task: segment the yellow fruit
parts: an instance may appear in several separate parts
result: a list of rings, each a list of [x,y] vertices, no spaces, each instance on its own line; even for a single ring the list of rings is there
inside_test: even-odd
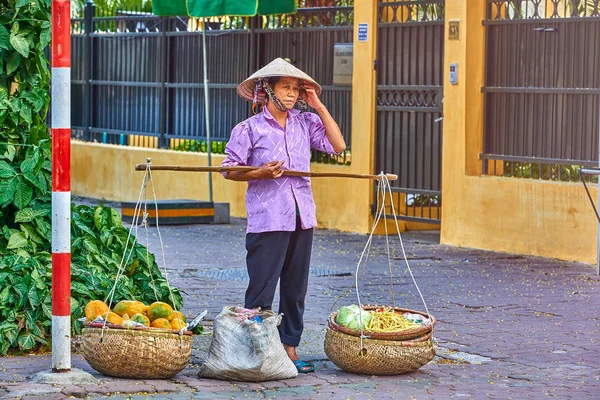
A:
[[[102,316],[107,322],[115,324],[120,325],[123,323],[123,319],[118,315],[113,312],[110,312],[102,314]]]
[[[167,319],[170,321],[172,321],[177,318],[184,322],[186,322],[186,320],[182,313],[179,311],[174,311]]]
[[[87,303],[85,307],[85,315],[87,321],[91,321],[95,319],[100,315],[109,311],[110,310],[107,304],[99,300],[94,300]]]
[[[171,329],[171,323],[165,318],[158,318],[154,320],[153,320],[151,324],[151,327],[156,328]]]
[[[137,301],[121,301],[115,305],[112,311],[120,316],[126,313],[132,315],[139,313],[143,314],[147,311],[148,306],[147,306],[141,302]]]
[[[176,318],[171,321],[171,328],[179,331],[187,326],[187,325],[188,324],[180,319]]]
[[[150,321],[146,315],[137,313],[139,314],[136,314],[131,317],[131,319],[132,321],[143,324],[144,325],[149,327],[150,325]]]
[[[173,313],[173,309],[170,305],[163,302],[154,302],[149,306],[147,311],[147,315],[152,322],[157,319],[162,318],[168,319],[171,315]]]
[[[122,315],[122,317],[123,321],[127,321],[131,319],[130,318],[128,314],[126,313]]]

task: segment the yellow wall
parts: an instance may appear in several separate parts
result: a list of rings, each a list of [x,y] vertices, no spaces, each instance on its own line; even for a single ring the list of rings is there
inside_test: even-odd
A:
[[[144,164],[147,157],[151,158],[153,164],[197,166],[207,166],[207,158],[205,154],[120,146],[72,141],[71,159],[72,171],[72,194],[112,201],[136,201],[142,182],[143,172],[135,171],[135,164]],[[356,201],[362,199],[368,201],[367,196],[352,196],[352,192],[365,191],[362,181],[349,179],[313,178],[313,189],[317,210],[318,227],[357,232],[366,232],[369,215],[369,205]],[[208,200],[208,174],[191,172],[153,171],[153,177],[157,199],[189,199]],[[246,183],[225,180],[219,173],[213,173],[213,198],[215,202],[229,202],[231,215],[237,217],[245,217],[245,195]],[[314,172],[346,172],[351,169],[345,166],[314,164],[311,167]],[[213,165],[220,165],[223,155],[213,155],[212,160]],[[149,197],[153,193],[148,191]]]
[[[596,232],[597,222],[581,185],[488,176],[481,176],[481,162],[478,157],[482,149],[483,127],[483,95],[480,88],[484,85],[484,45],[485,31],[481,21],[485,19],[485,2],[478,0],[446,1],[446,29],[449,20],[460,20],[461,30],[460,40],[446,40],[445,49],[444,121],[442,190],[443,206],[441,242],[445,244],[594,263],[596,259]],[[450,62],[458,62],[459,85],[449,85],[448,72]],[[594,187],[593,196],[597,193]]]

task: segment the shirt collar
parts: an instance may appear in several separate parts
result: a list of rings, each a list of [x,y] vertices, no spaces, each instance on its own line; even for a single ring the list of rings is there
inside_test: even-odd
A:
[[[288,111],[288,120],[296,117],[300,112],[300,110],[294,108]],[[268,110],[267,106],[265,105],[263,108],[263,112],[266,119],[270,119],[274,121],[276,120]]]

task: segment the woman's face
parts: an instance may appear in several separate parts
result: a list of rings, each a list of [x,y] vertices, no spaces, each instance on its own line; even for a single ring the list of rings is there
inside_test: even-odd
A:
[[[298,98],[300,91],[300,80],[297,78],[283,77],[274,85],[273,90],[275,94],[284,104],[288,109],[292,109],[296,102]]]

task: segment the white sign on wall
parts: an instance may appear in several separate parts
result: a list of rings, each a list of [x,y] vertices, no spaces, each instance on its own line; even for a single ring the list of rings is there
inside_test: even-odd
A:
[[[368,23],[359,23],[358,26],[358,42],[364,42],[368,41]]]
[[[336,43],[334,46],[334,54],[333,77],[333,85],[352,85],[353,53],[353,43]]]

